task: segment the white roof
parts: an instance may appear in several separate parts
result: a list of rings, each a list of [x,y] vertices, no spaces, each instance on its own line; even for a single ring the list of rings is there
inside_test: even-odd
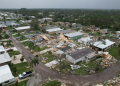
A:
[[[0,27],[8,27],[6,25],[2,24],[0,24]]]
[[[57,28],[53,28],[55,29],[49,29],[45,31],[51,32],[63,30],[64,29]]]
[[[21,30],[30,29],[30,26],[26,26],[22,27],[14,28],[17,30]]]
[[[8,53],[3,53],[5,54],[0,54],[0,64],[3,63],[11,61],[11,59]]]
[[[5,50],[3,46],[0,46],[0,52],[6,51]]]
[[[107,39],[105,39],[106,44],[102,44],[104,43],[101,41],[95,42],[93,45],[99,48],[103,49],[114,44],[116,42],[113,42]]]
[[[9,80],[14,78],[14,76],[12,74],[10,69],[8,65],[3,65],[5,66],[1,66],[0,69],[0,83],[2,83]]]
[[[93,40],[94,39],[90,39],[95,36],[87,36],[89,37],[82,38],[77,41],[81,41],[86,42]]]
[[[116,33],[120,33],[120,31],[116,31]]]
[[[72,37],[76,36],[83,35],[83,33],[77,32],[72,32],[74,33],[65,34],[65,36]]]

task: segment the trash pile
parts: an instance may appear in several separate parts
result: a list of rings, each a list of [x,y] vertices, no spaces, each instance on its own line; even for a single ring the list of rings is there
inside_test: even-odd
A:
[[[100,86],[120,86],[120,77],[114,77],[114,78],[107,81],[105,81],[102,83],[100,83],[94,86],[102,85]],[[120,75],[120,74],[119,73],[119,75]]]

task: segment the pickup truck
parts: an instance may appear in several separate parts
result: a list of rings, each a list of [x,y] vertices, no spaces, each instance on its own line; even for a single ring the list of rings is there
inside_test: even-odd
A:
[[[28,72],[23,72],[23,73],[19,75],[19,79],[22,79],[32,75],[32,72],[30,71]]]

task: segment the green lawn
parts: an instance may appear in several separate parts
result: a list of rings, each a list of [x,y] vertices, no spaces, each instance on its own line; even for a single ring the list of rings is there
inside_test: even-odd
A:
[[[18,75],[24,72],[26,72],[30,70],[30,68],[25,68],[31,65],[30,64],[26,62],[24,62],[22,63],[14,64],[15,68],[16,66],[17,72],[16,74],[11,70],[13,74],[13,76],[17,77]]]
[[[30,44],[32,44],[32,42],[28,41],[24,42],[23,41],[22,45],[27,46]]]
[[[43,57],[47,57],[47,59],[46,63],[54,60],[53,55],[52,57],[52,53],[47,53],[50,51],[47,52],[42,54]]]
[[[90,33],[93,35],[97,36],[101,36],[102,34],[98,32],[94,32],[96,33]]]
[[[21,37],[23,35],[21,35],[20,35],[17,34],[12,36],[16,37]]]
[[[109,49],[110,56],[111,55],[116,58],[118,61],[120,58],[119,58],[120,56],[119,57],[117,56],[118,54],[119,47],[116,46],[116,47],[113,47],[113,48]],[[120,54],[119,55],[120,55]]]
[[[80,30],[80,28],[74,28],[76,29],[72,29],[76,31]]]
[[[49,47],[44,47],[39,49],[41,50],[39,51],[45,50],[51,48]]]
[[[19,55],[21,53],[18,51],[12,51],[8,52],[10,56],[10,57],[15,55]]]
[[[30,46],[28,47],[36,52],[39,52],[40,51],[40,47],[37,45],[34,46],[34,43],[30,42],[31,41],[28,41],[21,43],[25,46]]]
[[[59,82],[55,80],[56,81],[50,81],[42,84],[42,86],[61,86],[61,82]]]
[[[55,33],[53,34],[49,34],[52,36],[56,36],[58,34]]]
[[[19,41],[27,40],[29,38],[21,37],[17,39],[19,39]]]
[[[25,81],[19,82],[19,86],[27,86],[27,84],[28,80],[23,80]],[[13,85],[9,85],[12,86],[16,86],[14,83]]]

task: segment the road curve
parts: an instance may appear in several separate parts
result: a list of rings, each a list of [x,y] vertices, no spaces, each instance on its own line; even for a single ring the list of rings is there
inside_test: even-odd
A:
[[[112,78],[118,74],[120,73],[120,60],[117,62],[112,66],[106,69],[101,72],[95,74],[89,75],[68,75],[62,74],[50,69],[40,62],[39,63],[36,67],[34,67],[35,72],[40,74],[43,78],[50,78],[52,79],[61,81],[70,83],[75,84],[79,85],[77,86],[82,86],[86,84],[91,85],[89,84],[97,83],[108,80]],[[17,46],[17,48],[24,57],[25,55],[25,59],[29,62],[30,62],[30,59],[27,57],[36,58],[30,53],[32,52],[30,52],[18,41],[10,34],[8,33],[10,32],[6,31],[7,34],[9,34],[10,38],[15,46],[16,48]]]

